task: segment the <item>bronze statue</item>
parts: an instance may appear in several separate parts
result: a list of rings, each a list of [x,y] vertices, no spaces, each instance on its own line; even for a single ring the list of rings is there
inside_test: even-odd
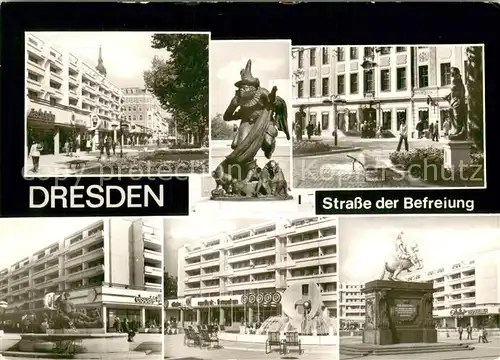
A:
[[[395,252],[396,252],[395,260],[390,262],[386,261],[384,264],[384,267],[382,275],[379,279],[383,280],[386,274],[389,273],[388,280],[399,280],[398,277],[402,271],[410,272],[414,266],[418,270],[423,269],[423,262],[419,255],[419,249],[418,244],[414,243],[409,247],[407,247],[402,238],[403,236],[403,232],[400,232],[397,237],[395,246],[396,246]]]
[[[467,126],[467,112],[465,88],[459,69],[455,67],[451,67],[451,74],[452,79],[451,86],[451,93],[444,97],[450,104],[450,118],[452,125],[455,130],[454,134],[448,136],[450,140],[466,140],[468,135]]]
[[[277,136],[279,131],[283,131],[289,141],[290,137],[287,122],[287,107],[285,101],[277,95],[277,86],[272,87],[271,92],[261,86],[258,78],[253,77],[251,70],[251,60],[247,60],[246,68],[240,71],[241,80],[235,83],[237,89],[223,116],[224,121],[230,121],[241,120],[231,145],[232,151],[212,174],[217,184],[217,188],[212,191],[212,199],[233,196],[240,196],[239,192],[248,193],[246,184],[251,184],[255,190],[260,177],[260,169],[257,165],[255,158],[259,150],[263,151],[266,158],[271,159],[275,149]]]
[[[65,292],[60,295],[54,303],[57,313],[55,320],[55,328],[68,329],[76,329],[76,323],[81,325],[86,326],[92,325],[99,326],[101,322],[100,317],[92,318],[84,314],[77,311],[75,305],[70,299],[70,293]]]

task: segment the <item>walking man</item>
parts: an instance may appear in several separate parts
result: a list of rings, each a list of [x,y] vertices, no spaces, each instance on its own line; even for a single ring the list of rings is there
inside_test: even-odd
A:
[[[459,340],[462,340],[463,329],[462,326],[459,326],[458,328]]]
[[[406,120],[402,119],[400,125],[399,133],[400,135],[399,142],[397,148],[397,152],[401,151],[401,146],[404,141],[405,151],[409,151],[408,140],[407,135],[408,137],[408,129],[406,124]]]
[[[470,323],[468,323],[466,328],[467,334],[467,340],[473,340],[472,335],[472,327]]]
[[[438,142],[439,142],[439,128],[438,121],[436,121],[433,128],[432,140]]]

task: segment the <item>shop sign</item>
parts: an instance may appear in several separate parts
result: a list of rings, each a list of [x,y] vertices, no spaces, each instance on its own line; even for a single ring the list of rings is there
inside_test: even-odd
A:
[[[482,308],[484,309],[475,309],[467,310],[467,312],[466,312],[468,316],[488,315],[488,313],[489,313],[487,308]]]
[[[134,300],[136,303],[145,304],[161,304],[161,295],[159,294],[154,296],[144,297],[143,298],[140,294],[134,298]]]
[[[55,123],[56,116],[52,112],[42,111],[40,108],[39,110],[31,109],[29,113],[28,114],[28,120],[44,122],[49,123]]]
[[[234,299],[222,300],[218,299],[216,300],[207,300],[199,301],[197,302],[197,306],[202,307],[214,307],[225,306],[238,305],[239,303],[238,299]]]

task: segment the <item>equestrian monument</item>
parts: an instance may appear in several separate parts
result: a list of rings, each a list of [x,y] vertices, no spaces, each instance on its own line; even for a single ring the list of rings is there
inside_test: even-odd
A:
[[[217,166],[212,175],[216,183],[216,187],[211,193],[211,200],[286,200],[290,199],[288,182],[278,162],[272,159],[279,131],[283,132],[290,141],[288,125],[287,105],[283,99],[277,95],[278,88],[274,86],[270,92],[261,85],[259,79],[253,76],[251,69],[252,61],[248,60],[245,68],[240,73],[241,79],[235,83],[236,90],[234,96],[223,115],[224,121],[241,121],[231,145],[232,152]],[[258,166],[255,158],[261,149],[268,163]]]
[[[397,237],[395,247],[395,256],[393,260],[384,262],[383,274],[380,279],[366,283],[362,291],[365,295],[366,312],[365,317],[365,327],[362,337],[363,344],[380,345],[389,345],[405,343],[436,343],[438,338],[432,314],[433,304],[433,282],[412,282],[402,281],[398,278],[403,272],[407,273],[423,268],[423,262],[419,255],[418,244],[406,245],[403,240],[403,235],[402,231]]]

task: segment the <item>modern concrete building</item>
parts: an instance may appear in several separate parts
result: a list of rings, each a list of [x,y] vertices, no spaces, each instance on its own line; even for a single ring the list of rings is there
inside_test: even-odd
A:
[[[123,119],[128,121],[137,126],[137,133],[141,133],[148,136],[148,139],[155,140],[160,136],[162,136],[160,131],[165,131],[164,127],[167,126],[164,120],[163,112],[159,102],[154,95],[142,88],[135,87],[133,88],[126,88],[122,89],[123,99],[123,114],[122,112]],[[166,134],[168,131],[168,127],[163,134]]]
[[[83,136],[103,136],[110,133],[116,133],[119,125],[121,102],[121,90],[107,79],[101,49],[96,47],[97,67],[91,66],[72,54],[59,51],[32,33],[26,33],[25,39],[26,86],[27,135],[28,147],[34,137],[44,145],[43,153],[56,154],[61,152],[64,144],[70,137],[73,131],[77,133],[77,138],[84,147]]]
[[[48,311],[44,306],[44,296],[49,293],[57,293],[68,292],[79,311],[87,313],[99,313],[105,325],[103,331],[110,330],[116,315],[122,319],[126,317],[144,327],[152,323],[161,324],[161,314],[162,302],[161,295],[163,270],[162,265],[163,227],[154,227],[142,220],[109,219],[98,221],[16,262],[9,268],[0,271],[0,299],[8,303],[4,318],[5,321],[19,322],[22,315],[31,312],[39,315]]]
[[[449,103],[443,98],[450,93],[451,75],[451,67],[458,67],[466,84],[466,46],[446,45],[434,46],[383,46],[297,47],[293,48],[293,113],[295,114],[301,105],[305,105],[306,117],[304,127],[310,122],[320,124],[323,135],[330,136],[335,129],[346,131],[359,131],[363,122],[372,123],[374,128],[380,128],[396,133],[399,128],[399,123],[403,118],[407,122],[410,136],[416,137],[416,125],[420,119],[425,127],[430,123],[438,122],[441,128],[449,113]]]
[[[338,297],[339,319],[342,328],[342,324],[346,325],[357,324],[362,325],[365,321],[365,298],[361,291],[363,284],[355,284],[339,283],[338,288]]]
[[[305,284],[312,280],[316,282],[320,289],[323,303],[328,310],[329,316],[335,318],[337,313],[337,219],[330,217],[308,217],[267,222],[233,232],[222,234],[203,240],[199,244],[187,245],[179,250],[178,277],[178,299],[166,301],[167,317],[175,317],[182,322],[187,321],[202,323],[217,322],[229,326],[237,324],[256,322],[281,313],[280,295],[289,286],[296,283]]]

